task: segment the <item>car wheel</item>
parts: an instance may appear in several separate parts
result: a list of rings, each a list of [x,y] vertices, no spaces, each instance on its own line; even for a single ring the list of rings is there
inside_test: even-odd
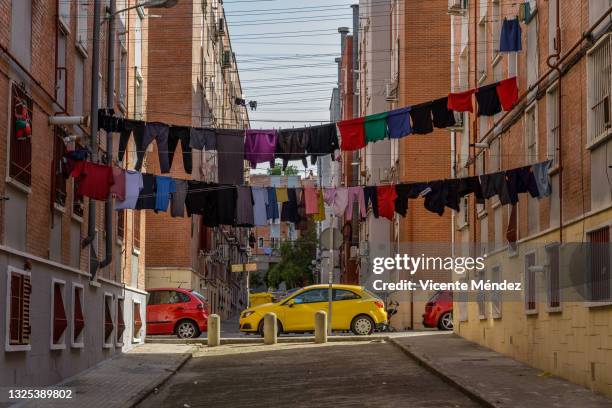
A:
[[[440,318],[438,322],[438,329],[447,331],[452,330],[454,326],[453,321],[453,317],[452,312],[448,311],[450,312],[445,312]]]
[[[176,329],[176,333],[178,337],[184,339],[195,338],[199,336],[199,329],[196,324],[192,321],[188,320],[184,320],[179,322]]]
[[[351,331],[356,335],[369,335],[373,333],[375,327],[374,322],[369,316],[365,315],[359,315],[352,320],[351,327]]]
[[[258,334],[262,337],[264,337],[264,319],[262,319],[259,324],[258,327]],[[278,319],[277,322],[277,337],[281,335],[283,332],[283,327],[280,321]]]

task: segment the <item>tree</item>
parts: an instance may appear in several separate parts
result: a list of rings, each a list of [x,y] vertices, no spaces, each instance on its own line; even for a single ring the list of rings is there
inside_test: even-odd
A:
[[[287,166],[287,168],[283,171],[281,165],[276,165],[273,167],[268,169],[268,175],[275,176],[279,176],[284,174],[286,176],[295,176],[299,174],[299,171],[296,166],[292,165]]]
[[[293,242],[282,242],[280,248],[280,262],[271,267],[266,276],[267,283],[269,287],[278,288],[281,283],[285,282],[287,289],[306,286],[313,282],[312,263],[316,256],[316,235],[314,229],[309,229]]]

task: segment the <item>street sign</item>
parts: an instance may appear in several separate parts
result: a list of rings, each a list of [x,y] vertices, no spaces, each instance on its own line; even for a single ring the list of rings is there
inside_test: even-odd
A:
[[[320,235],[320,241],[322,249],[327,250],[337,250],[341,247],[342,241],[342,237],[340,231],[336,228],[332,228],[330,227],[323,230]],[[332,235],[333,237],[333,246],[332,243]]]
[[[257,264],[255,263],[248,263],[244,264],[232,264],[231,267],[231,272],[237,273],[248,272],[253,272],[257,271]]]

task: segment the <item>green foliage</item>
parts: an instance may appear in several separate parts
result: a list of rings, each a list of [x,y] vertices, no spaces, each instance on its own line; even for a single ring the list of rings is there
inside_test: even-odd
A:
[[[285,282],[287,289],[306,286],[313,282],[312,265],[312,261],[316,255],[316,235],[314,230],[310,229],[302,234],[295,242],[282,242],[280,248],[280,262],[271,267],[266,276],[267,283],[269,287],[278,288],[281,283]]]
[[[279,176],[284,174],[286,176],[295,176],[299,174],[299,171],[296,166],[292,165],[287,166],[287,167],[284,172],[281,165],[277,164],[273,168],[269,168],[268,171],[268,175],[275,176]]]

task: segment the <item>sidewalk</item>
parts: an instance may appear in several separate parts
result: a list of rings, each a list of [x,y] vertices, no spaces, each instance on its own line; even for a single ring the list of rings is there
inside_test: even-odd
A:
[[[587,408],[594,407],[612,407],[612,401],[587,389],[556,377],[541,376],[542,371],[523,364],[513,359],[466,340],[452,333],[432,333],[424,336],[400,337],[389,339],[389,341],[399,347],[407,354],[450,383],[461,389],[485,406],[494,407],[573,407]]]
[[[85,407],[89,408],[106,407],[131,407],[139,402],[153,390],[161,385],[181,367],[192,356],[191,351],[192,347],[185,345],[142,344],[126,353],[108,360],[57,385],[57,387],[73,389],[74,394],[72,399],[42,401],[34,401],[22,406],[29,407]]]

